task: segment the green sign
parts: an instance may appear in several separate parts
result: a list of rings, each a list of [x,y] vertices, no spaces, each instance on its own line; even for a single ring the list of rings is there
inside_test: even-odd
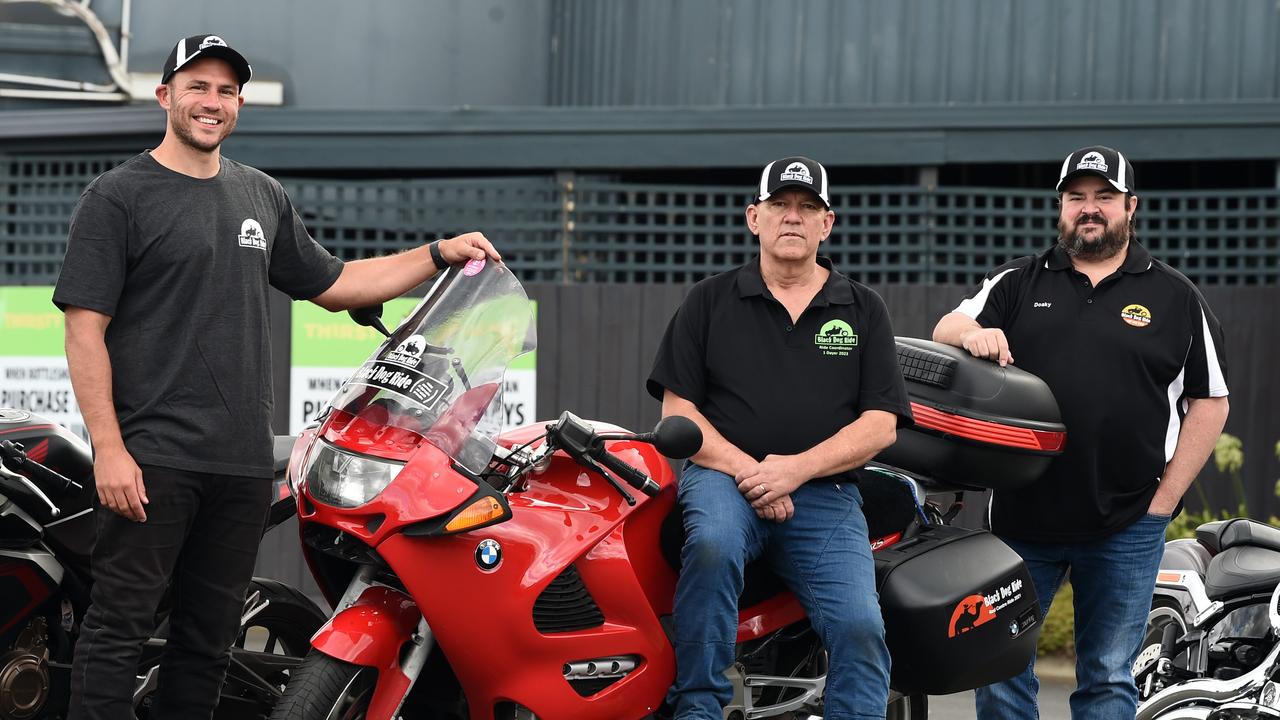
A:
[[[48,357],[53,356],[62,357],[64,353],[64,316],[52,302],[53,287],[3,286],[0,290],[0,356]]]
[[[357,325],[345,312],[331,313],[311,303],[293,303],[292,312],[291,365],[295,367],[355,368],[361,365],[384,339],[375,329]],[[393,330],[418,306],[419,298],[398,298],[384,304],[382,320],[388,329]],[[536,351],[516,358],[509,369],[534,369],[536,365]],[[536,317],[536,303],[530,300],[530,306]]]

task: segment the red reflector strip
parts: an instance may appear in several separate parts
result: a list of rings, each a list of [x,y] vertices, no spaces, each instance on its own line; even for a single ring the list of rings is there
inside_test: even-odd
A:
[[[1039,451],[1061,451],[1065,444],[1066,433],[1032,430],[964,417],[944,412],[912,401],[911,406],[915,421],[920,426],[948,434],[985,443]]]
[[[901,540],[902,532],[896,532],[889,535],[871,540],[871,548],[873,552],[895,544]]]

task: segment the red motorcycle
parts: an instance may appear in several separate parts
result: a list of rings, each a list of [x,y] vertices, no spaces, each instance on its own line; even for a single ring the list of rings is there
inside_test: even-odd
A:
[[[565,413],[555,422],[499,433],[503,372],[511,360],[535,347],[535,325],[524,290],[506,267],[475,263],[446,271],[419,305],[339,391],[319,424],[300,435],[289,466],[306,559],[336,613],[312,639],[313,650],[294,673],[272,715],[275,720],[431,718],[455,720],[626,720],[657,714],[675,672],[669,625],[683,528],[675,508],[675,477],[666,458],[692,456],[702,443],[697,427],[685,418],[669,418],[641,435]],[[928,694],[956,692],[1014,675],[1031,660],[1041,618],[1028,573],[1016,555],[988,533],[947,527],[920,487],[921,476],[878,465],[862,471],[860,481],[875,539],[878,582],[894,666],[889,718],[924,718]],[[761,567],[751,566],[740,606],[738,661],[729,672],[737,692],[725,718],[801,717],[821,712],[827,657],[795,597]],[[971,434],[995,426],[988,420],[960,419],[942,435],[1009,447],[1036,462],[1056,451],[1015,446],[1024,436],[993,441]],[[955,372],[965,359],[905,345],[908,356],[935,360],[918,378],[942,365]],[[944,394],[952,381],[924,380]]]

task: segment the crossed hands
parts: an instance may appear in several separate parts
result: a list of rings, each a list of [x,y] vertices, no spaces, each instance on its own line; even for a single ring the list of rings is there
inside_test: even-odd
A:
[[[795,510],[789,494],[809,479],[796,456],[768,455],[765,459],[739,472],[735,477],[739,491],[752,506],[759,518],[781,523],[793,517]]]

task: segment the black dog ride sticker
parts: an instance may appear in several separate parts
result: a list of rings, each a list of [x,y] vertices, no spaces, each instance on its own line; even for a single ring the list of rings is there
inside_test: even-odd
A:
[[[400,365],[378,361],[366,364],[357,370],[353,377],[353,381],[393,392],[416,401],[428,409],[432,408],[448,388],[443,382],[420,372]]]

